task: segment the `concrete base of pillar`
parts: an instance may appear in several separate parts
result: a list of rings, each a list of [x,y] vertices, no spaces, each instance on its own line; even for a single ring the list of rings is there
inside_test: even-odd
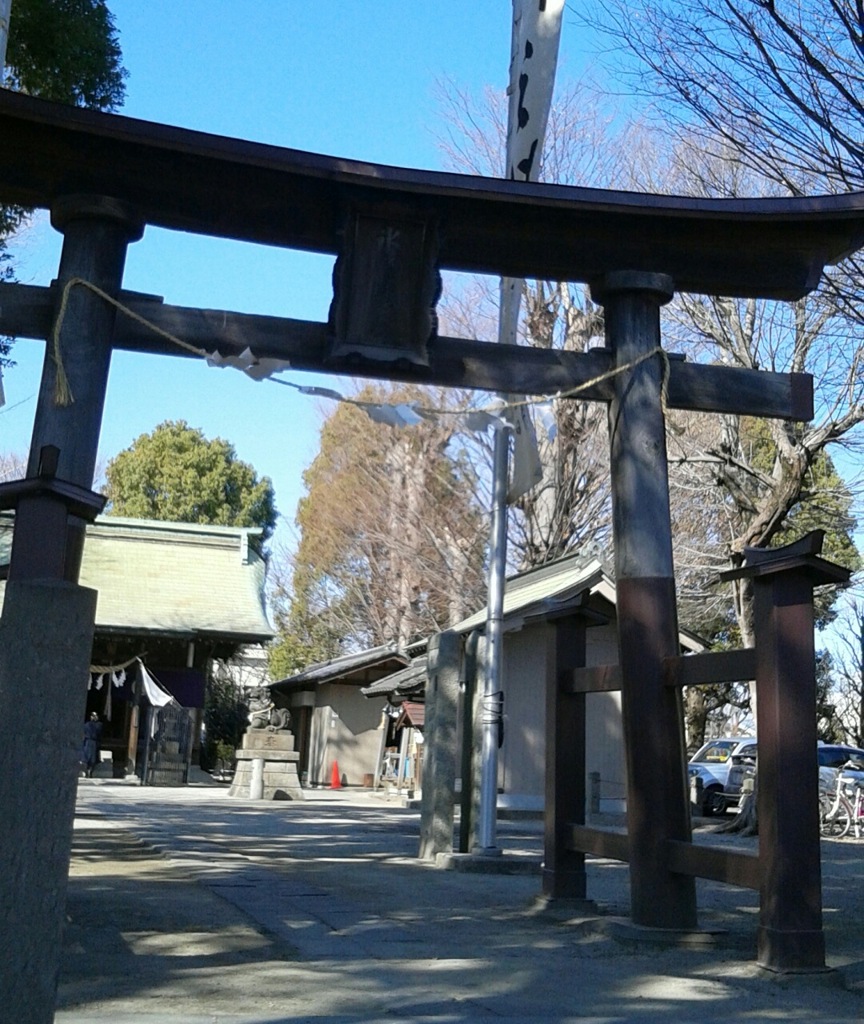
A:
[[[445,852],[436,854],[434,861],[435,868],[469,873],[515,875],[535,875],[541,872],[541,859],[537,856],[518,854],[504,854],[492,855]]]

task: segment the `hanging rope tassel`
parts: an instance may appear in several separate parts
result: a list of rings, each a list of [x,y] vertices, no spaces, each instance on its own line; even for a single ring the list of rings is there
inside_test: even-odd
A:
[[[75,401],[63,363],[60,340],[61,329],[66,315],[71,288],[78,285],[86,288],[131,319],[141,324],[180,347],[204,359],[209,355],[206,351],[188,343],[153,324],[111,296],[99,287],[84,279],[75,277],[68,280],[64,286],[59,309],[52,334],[52,356],[56,369],[54,402],[59,406],[67,406]]]
[[[73,403],[74,399],[63,362],[60,341],[61,328],[65,318],[71,286],[81,279],[74,278],[69,280],[64,287],[57,316],[55,320],[52,335],[52,356],[55,367],[55,380],[54,401],[56,406],[65,407]]]

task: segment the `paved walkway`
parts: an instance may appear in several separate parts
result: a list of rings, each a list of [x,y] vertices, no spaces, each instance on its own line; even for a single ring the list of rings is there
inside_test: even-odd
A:
[[[610,935],[609,923],[628,912],[627,866],[598,859],[589,860],[589,887],[600,913],[549,914],[538,909],[538,875],[480,875],[438,870],[416,860],[420,814],[359,791],[319,791],[303,804],[228,799],[225,788],[141,789],[107,780],[81,780],[57,1024],[360,1024],[447,1024],[509,1020],[522,1024],[626,1022],[858,1022],[864,1016],[864,840],[823,842],[826,941],[833,973],[784,980],[765,973],[753,964],[757,900],[755,893],[699,881],[700,924],[727,929],[717,948],[667,949],[629,945]],[[503,821],[499,826],[499,843],[511,856],[540,856],[540,823]],[[753,840],[702,835],[698,839],[747,847]]]

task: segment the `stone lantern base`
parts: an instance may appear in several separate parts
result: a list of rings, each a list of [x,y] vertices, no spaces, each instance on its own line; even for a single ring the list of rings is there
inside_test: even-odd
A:
[[[289,730],[283,729],[276,730],[266,727],[248,729],[244,736],[243,743],[236,753],[237,765],[233,781],[228,793],[231,797],[252,798],[256,796],[253,790],[254,761],[263,760],[263,791],[260,798],[267,800],[304,800],[305,796],[300,784],[297,769],[299,753],[294,750],[294,736]]]

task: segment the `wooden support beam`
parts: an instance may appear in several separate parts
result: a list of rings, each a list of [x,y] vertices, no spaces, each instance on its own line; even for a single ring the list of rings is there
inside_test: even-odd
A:
[[[727,682],[749,681],[756,678],[756,651],[752,647],[737,650],[717,652],[707,652],[685,656],[678,656],[665,659],[664,664],[666,686],[679,687]]]
[[[617,664],[585,667],[571,670],[562,680],[561,685],[562,692],[571,694],[621,691],[621,668]]]
[[[712,880],[755,890],[759,890],[762,879],[762,870],[759,856],[748,853],[670,840],[667,843],[668,862],[671,870],[683,874]]]
[[[678,841],[668,840],[665,845],[669,870],[682,875],[708,879],[759,891],[762,880],[761,862],[757,855]],[[567,827],[567,846],[573,850],[624,862],[630,859],[629,839],[625,832],[599,828],[573,823]]]
[[[573,849],[566,842],[569,823],[584,823],[586,796],[586,706],[584,694],[567,694],[560,684],[575,667],[584,664],[586,645],[586,622],[577,616],[559,618],[543,627],[545,642],[546,754],[544,834],[543,893],[550,898],[585,898],[587,893],[584,853]]]
[[[822,925],[821,859],[819,832],[819,778],[813,753],[817,736],[813,587],[847,581],[850,571],[818,557],[824,534],[820,530],[785,548],[747,551],[744,566],[723,574],[723,579],[750,577],[753,585],[759,756],[757,803],[762,869],[757,959],[761,965],[779,972],[824,969],[824,935]]]
[[[330,357],[332,341],[327,324],[288,318],[174,306],[162,303],[158,298],[125,292],[119,300],[144,320],[202,350],[219,352],[223,355],[238,354],[248,347],[260,358],[286,359],[298,370],[368,377],[502,392],[544,395],[567,391],[611,372],[613,357],[606,348],[580,353],[491,344],[481,341],[438,336],[427,345],[428,367],[351,357],[336,359]],[[690,363],[671,355],[668,403],[671,408],[708,410],[807,421],[813,416],[812,378],[806,374],[788,374]],[[0,286],[0,334],[41,340],[50,334],[56,289],[7,283]],[[186,357],[194,355],[137,321],[119,313],[115,323],[114,348]],[[615,379],[606,379],[581,390],[578,397],[585,400],[612,401]]]
[[[630,858],[630,841],[626,832],[587,826],[573,823],[567,828],[567,839],[568,847],[574,851],[588,853],[601,857],[627,862]]]
[[[672,281],[664,275],[625,272],[609,275],[592,294],[604,304],[607,346],[614,352],[619,373],[615,379],[615,398],[609,408],[611,490],[618,618],[617,625],[621,681],[622,731],[627,752],[627,814],[630,843],[631,908],[634,923],[647,927],[694,928],[697,922],[694,880],[671,871],[666,861],[665,839],[690,840],[689,802],[686,790],[684,741],[678,693],[665,686],[664,660],[677,654],[680,645],[675,592],[664,414],[660,400],[662,368],[659,358],[644,358],[657,350],[660,340],[660,307],[672,297]]]
[[[79,288],[69,291],[56,351],[49,345],[45,355],[28,462],[28,476],[37,476],[42,451],[50,446],[60,451],[56,476],[85,489],[92,487],[112,350],[112,334],[116,310],[90,290]],[[111,198],[79,195],[59,200],[51,210],[52,225],[64,235],[58,277],[60,283],[81,277],[111,296],[120,290],[128,245],[141,237],[143,228],[127,207]],[[66,579],[76,583],[83,553],[85,520],[72,515],[67,530],[65,561]],[[60,401],[66,389],[71,400]],[[59,288],[53,296],[59,300],[61,293]],[[19,507],[19,518],[25,509]]]

